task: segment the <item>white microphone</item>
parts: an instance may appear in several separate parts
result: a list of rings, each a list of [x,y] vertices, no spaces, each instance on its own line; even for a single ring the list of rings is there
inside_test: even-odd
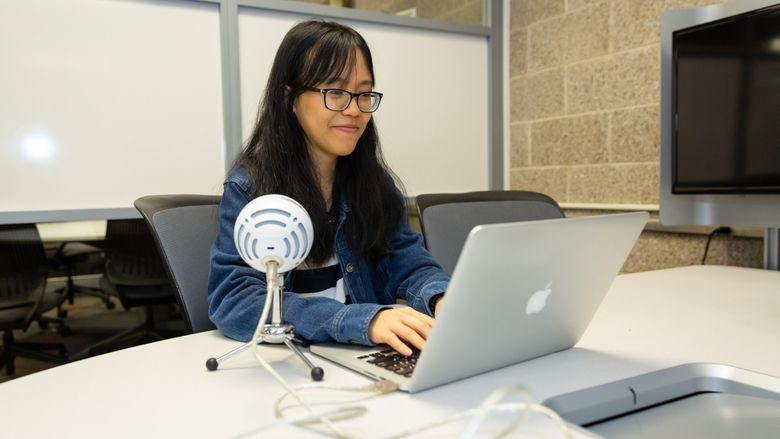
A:
[[[284,323],[282,318],[283,288],[283,273],[290,271],[302,263],[310,252],[314,240],[313,226],[308,212],[296,201],[286,196],[275,194],[269,194],[257,198],[248,203],[239,213],[234,226],[234,242],[240,256],[249,266],[266,274],[266,301],[254,335],[251,341],[218,358],[209,358],[205,364],[209,370],[216,370],[220,362],[260,342],[280,344],[284,343],[302,359],[310,369],[312,378],[316,381],[322,380],[324,373],[322,369],[314,366],[292,342],[294,335],[294,325]],[[265,323],[269,307],[273,308],[271,323]]]
[[[284,273],[293,269],[303,262],[311,249],[313,240],[313,226],[307,211],[296,201],[283,195],[272,194],[259,197],[253,200],[242,209],[237,218],[234,229],[234,241],[240,256],[249,266],[267,274],[270,262],[277,263],[277,273]]]

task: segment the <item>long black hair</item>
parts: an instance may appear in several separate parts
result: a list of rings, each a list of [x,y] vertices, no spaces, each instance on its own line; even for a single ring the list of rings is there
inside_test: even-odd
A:
[[[345,72],[349,73],[356,63],[356,50],[360,50],[366,62],[372,81],[375,81],[372,58],[367,43],[354,29],[337,23],[318,20],[311,20],[297,24],[285,36],[276,54],[253,132],[236,164],[244,166],[257,196],[270,193],[279,193],[297,200],[310,213],[315,231],[315,240],[308,261],[314,264],[323,263],[333,254],[335,221],[329,217],[307,146],[304,133],[293,111],[293,102],[305,89],[336,80]],[[333,191],[334,197],[334,208],[337,212],[336,195],[343,197],[350,209],[345,224],[348,242],[353,252],[363,257],[376,258],[389,253],[392,238],[400,225],[405,214],[403,200],[396,185],[397,180],[386,164],[382,156],[375,124],[371,117],[352,154],[338,158]]]

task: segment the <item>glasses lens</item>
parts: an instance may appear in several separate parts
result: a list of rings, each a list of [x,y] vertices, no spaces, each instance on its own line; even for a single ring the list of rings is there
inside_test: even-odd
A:
[[[378,93],[372,92],[367,93],[361,93],[358,97],[358,106],[361,111],[366,112],[372,112],[376,111],[380,103],[381,97]]]
[[[328,109],[332,110],[339,111],[343,110],[348,107],[351,99],[350,95],[346,92],[342,90],[334,89],[330,89],[325,92],[325,104]]]

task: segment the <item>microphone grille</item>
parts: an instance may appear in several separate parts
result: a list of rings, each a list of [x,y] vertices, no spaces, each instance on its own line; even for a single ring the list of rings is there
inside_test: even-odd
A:
[[[240,256],[250,266],[261,271],[266,272],[265,264],[269,260],[276,260],[279,265],[278,272],[287,272],[303,262],[311,249],[313,240],[313,229],[310,217],[303,207],[293,199],[282,195],[272,194],[259,197],[247,204],[239,214],[234,227],[234,241]]]

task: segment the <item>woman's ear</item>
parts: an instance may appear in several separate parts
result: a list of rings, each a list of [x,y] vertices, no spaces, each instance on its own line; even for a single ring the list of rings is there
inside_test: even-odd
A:
[[[284,95],[285,101],[287,104],[292,90],[290,86],[289,85],[285,85]],[[292,108],[293,113],[297,112],[296,111],[295,104],[293,101]]]

